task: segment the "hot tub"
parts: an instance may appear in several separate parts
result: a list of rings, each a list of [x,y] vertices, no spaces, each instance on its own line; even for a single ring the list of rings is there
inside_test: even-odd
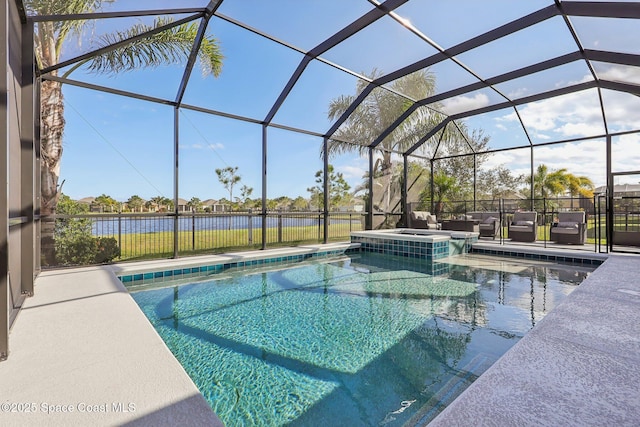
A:
[[[360,231],[351,233],[351,242],[360,244],[361,251],[374,252],[406,257],[423,259],[428,261],[432,261],[463,253],[469,253],[472,244],[478,240],[479,233],[473,232],[418,229],[403,228],[398,229]]]

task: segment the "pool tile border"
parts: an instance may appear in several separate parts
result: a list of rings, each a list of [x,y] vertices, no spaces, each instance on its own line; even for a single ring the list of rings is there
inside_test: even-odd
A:
[[[320,258],[329,258],[357,252],[359,248],[348,247],[344,248],[320,251],[316,252],[286,255],[262,258],[250,259],[227,262],[214,262],[192,267],[184,268],[176,268],[140,273],[135,273],[120,275],[116,277],[126,286],[140,285],[179,279],[186,278],[207,277],[231,270],[270,265],[283,265],[292,264],[308,260]]]

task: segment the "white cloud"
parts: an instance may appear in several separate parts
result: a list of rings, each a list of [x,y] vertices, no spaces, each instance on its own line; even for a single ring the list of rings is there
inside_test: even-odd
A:
[[[603,90],[603,98],[605,107],[605,111],[610,131],[616,131],[635,130],[640,129],[640,116],[634,113],[640,110],[640,98],[630,94],[608,90]]]
[[[510,165],[519,164],[525,162],[529,162],[530,155],[528,150],[513,150],[511,151],[504,151],[495,153],[490,155],[486,161],[482,166],[483,169],[489,169],[497,167],[502,165],[510,169]]]
[[[605,133],[600,102],[596,89],[592,89],[536,102],[518,107],[521,119],[533,137],[546,140],[593,136]],[[610,132],[640,129],[640,116],[629,113],[640,109],[640,98],[625,93],[609,90],[602,91],[606,117]],[[598,76],[604,79],[640,84],[640,67],[620,66],[604,66],[600,65],[597,71]],[[494,120],[497,122],[505,122],[518,123],[518,117],[515,113],[511,112]],[[586,75],[571,84],[594,80],[591,75]]]
[[[527,88],[522,87],[508,93],[507,96],[511,99],[517,99],[525,96],[529,94],[530,94],[530,90]]]
[[[531,103],[519,108],[520,116],[523,122],[532,134],[540,136],[540,132],[559,134],[555,137],[549,135],[548,139],[559,139],[567,136],[586,137],[604,133],[601,110],[596,90],[589,90],[552,98],[547,100]],[[514,112],[501,117],[501,121],[516,121],[517,117]]]
[[[640,134],[631,134],[629,135],[624,135],[614,140],[612,144],[612,172],[623,172],[640,170]]]
[[[598,67],[597,72],[598,77],[604,80],[609,80],[623,82],[628,82],[633,83],[640,84],[640,68],[638,67],[621,65],[614,65],[604,68]]]
[[[550,140],[551,138],[551,136],[544,134],[540,133],[536,133],[532,136],[534,136],[534,138],[542,140]]]
[[[588,176],[596,186],[606,185],[606,168],[604,159],[606,155],[606,146],[604,140],[592,140],[575,143],[571,143],[534,147],[534,168],[541,164],[545,164],[550,170],[565,169],[576,176]],[[488,160],[482,165],[483,169],[495,168],[501,165],[512,171],[513,175],[531,175],[530,149],[515,150],[498,152],[489,156]],[[634,170],[632,169],[621,169],[629,166],[640,164],[640,137],[635,135],[635,141],[631,137],[627,142],[621,140],[613,144],[614,170]],[[622,156],[623,152],[631,152],[636,154]]]
[[[601,125],[595,125],[591,123],[566,123],[558,128],[557,132],[561,133],[563,136],[570,137],[576,137],[603,134],[603,129]]]
[[[361,179],[368,171],[368,169],[362,168],[364,167],[343,165],[336,168],[336,170],[344,175],[345,179],[350,179],[352,178],[357,179]]]
[[[479,93],[471,97],[462,95],[448,99],[443,102],[443,110],[445,113],[450,115],[479,108],[489,105],[489,100],[488,96],[482,93]]]

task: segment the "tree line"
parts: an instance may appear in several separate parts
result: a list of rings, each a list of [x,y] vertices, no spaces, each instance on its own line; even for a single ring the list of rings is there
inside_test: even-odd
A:
[[[240,185],[242,179],[238,172],[239,168],[230,166],[223,169],[219,168],[215,170],[219,183],[229,192],[229,199],[223,198],[215,202],[222,208],[231,211],[262,210],[262,198],[250,198],[254,188],[242,184],[240,196],[233,197],[234,186]],[[146,201],[138,195],[131,196],[124,202],[119,202],[109,195],[103,194],[94,199],[92,204],[99,207],[102,212],[134,212],[153,211],[170,212],[174,210],[174,200],[164,196],[156,196]],[[315,185],[306,190],[311,194],[308,199],[301,196],[294,198],[283,196],[267,200],[267,210],[306,211],[324,209],[324,200],[323,171],[319,170],[314,175]],[[333,165],[329,165],[328,171],[329,191],[329,210],[336,210],[341,207],[349,206],[355,199],[349,191],[351,187],[346,181],[343,174],[335,171]],[[211,205],[207,206],[199,197],[192,197],[185,205],[186,209],[193,212],[210,212],[216,210]],[[87,206],[86,211],[91,209]]]

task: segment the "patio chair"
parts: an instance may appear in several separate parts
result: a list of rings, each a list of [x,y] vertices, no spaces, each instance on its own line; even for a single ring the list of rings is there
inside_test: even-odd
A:
[[[498,236],[500,232],[500,212],[470,212],[469,214],[473,219],[473,220],[478,222],[479,226],[479,237],[492,237],[494,240],[497,234]]]
[[[409,216],[409,228],[434,229],[440,229],[442,224],[438,224],[436,216],[431,214],[427,211],[412,211]]]
[[[586,239],[587,227],[585,219],[585,212],[581,211],[577,211],[573,212],[559,212],[557,218],[558,218],[557,222],[552,223],[550,227],[550,239],[556,243],[565,244],[584,244]]]
[[[537,212],[534,211],[530,212],[516,212],[513,217],[512,221],[508,227],[508,236],[512,241],[533,242],[537,239]]]

